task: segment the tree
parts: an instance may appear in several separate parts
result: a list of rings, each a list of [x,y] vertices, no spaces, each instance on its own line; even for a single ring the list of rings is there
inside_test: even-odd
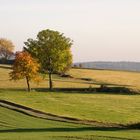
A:
[[[12,68],[12,72],[10,72],[11,81],[12,80],[16,80],[23,79],[25,78],[27,83],[28,91],[29,93],[31,89],[30,86],[30,82],[31,80],[36,81],[40,80],[39,79],[38,73],[40,65],[39,64],[36,59],[32,58],[32,57],[28,52],[24,51],[22,52],[18,52],[16,55],[14,64]]]
[[[5,61],[9,59],[13,54],[13,51],[15,47],[11,41],[3,38],[0,38],[0,57]]]
[[[79,68],[82,68],[83,66],[81,62],[79,65]]]
[[[32,56],[38,59],[41,65],[41,70],[44,72],[49,74],[49,86],[51,91],[52,89],[52,73],[64,73],[71,67],[72,61],[72,56],[71,51],[70,49],[72,45],[72,41],[70,38],[66,38],[63,34],[64,33],[60,33],[57,31],[55,31],[47,29],[48,30],[44,30],[38,33],[37,38],[36,40],[30,39],[27,40],[27,42],[25,42],[26,47],[24,49],[28,51],[28,52],[32,54]]]

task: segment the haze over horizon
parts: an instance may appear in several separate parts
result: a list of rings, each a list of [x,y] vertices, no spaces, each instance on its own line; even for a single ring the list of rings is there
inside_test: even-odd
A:
[[[140,62],[140,23],[140,1],[138,0],[79,0],[73,0],[69,1],[63,0],[24,0],[11,0],[13,1],[5,0],[0,0],[0,38],[3,37],[11,40],[16,46],[16,50],[21,50],[23,46],[25,41],[29,38],[35,39],[38,32],[45,29],[50,29],[59,31],[63,33],[66,37],[70,37],[74,42],[72,49],[73,54],[74,58],[74,62],[99,61],[135,61]]]

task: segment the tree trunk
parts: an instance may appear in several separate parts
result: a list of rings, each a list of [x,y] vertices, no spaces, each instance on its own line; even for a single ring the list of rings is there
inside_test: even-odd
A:
[[[49,72],[49,87],[50,91],[51,91],[53,87],[52,82],[52,74],[53,73]]]
[[[29,93],[31,90],[29,80],[29,79],[26,75],[26,79],[28,90]]]

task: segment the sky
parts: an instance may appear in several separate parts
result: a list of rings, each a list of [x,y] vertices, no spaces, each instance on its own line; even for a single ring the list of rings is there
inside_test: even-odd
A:
[[[56,30],[62,33],[67,37],[71,38],[74,42],[72,48],[73,58],[74,62],[99,61],[135,61],[140,62],[140,0],[0,0],[0,38],[6,38],[12,41],[16,45],[15,51],[22,50],[25,41],[29,38],[35,39],[38,32],[42,30],[47,29]]]

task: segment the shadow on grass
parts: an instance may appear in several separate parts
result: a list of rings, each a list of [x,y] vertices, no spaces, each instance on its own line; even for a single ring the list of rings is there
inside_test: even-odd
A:
[[[13,132],[76,132],[91,131],[114,131],[123,130],[127,130],[123,128],[118,128],[114,127],[112,128],[98,127],[81,127],[79,128],[25,128],[11,129],[0,130],[0,133]]]
[[[108,87],[104,86],[106,87],[92,88],[94,87],[84,88],[54,88],[51,90],[48,88],[33,88],[32,87],[31,92],[49,92],[56,93],[60,93],[64,92],[62,93],[73,94],[71,93],[75,94],[73,93],[88,94],[106,94],[121,95],[140,95],[140,92],[134,91],[128,88],[124,87]],[[26,88],[0,88],[0,92],[7,92],[9,91],[12,92],[10,91],[15,92],[26,92],[28,93]]]
[[[7,69],[12,69],[10,65],[0,65],[0,68]]]
[[[97,85],[101,86],[99,85],[113,86],[129,87],[132,85],[124,85],[109,83],[103,82],[88,78],[73,78],[71,79],[79,80],[81,81],[73,81],[65,80],[64,78],[62,79],[55,79],[52,81],[56,82],[60,82],[73,83],[87,84],[90,85]]]
[[[135,91],[132,91],[131,89],[124,87],[106,87],[100,88],[102,87],[96,88],[92,88],[88,87],[90,88],[53,88],[51,91],[51,92],[62,93],[60,92],[67,93],[74,93],[89,94],[108,94],[123,95],[140,95],[140,93]],[[35,91],[40,92],[50,92],[50,90],[47,88],[34,88]]]
[[[22,91],[26,92],[28,90],[25,88],[0,88],[0,92],[5,92],[9,91],[18,92],[24,92]]]
[[[14,132],[18,133],[16,132],[77,132],[92,131],[115,131],[132,130],[132,128],[127,128],[111,127],[87,127],[71,128],[67,127],[65,128],[26,128],[10,129],[0,130],[0,133]]]

